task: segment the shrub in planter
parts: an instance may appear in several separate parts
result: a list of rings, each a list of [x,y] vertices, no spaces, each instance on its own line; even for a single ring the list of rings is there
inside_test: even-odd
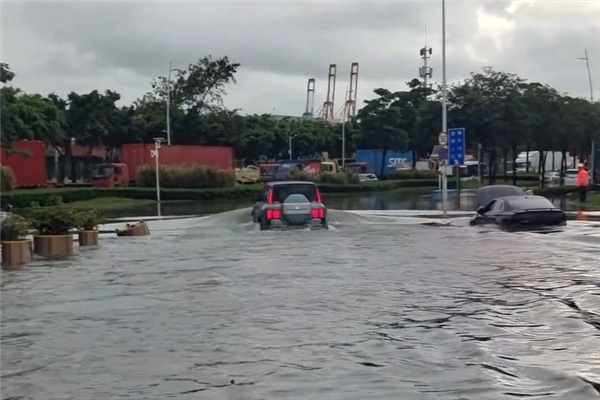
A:
[[[161,187],[166,188],[183,188],[190,189],[230,187],[235,185],[236,181],[235,171],[203,166],[159,166],[159,176]],[[156,187],[156,172],[154,166],[145,165],[138,168],[137,186],[144,187]]]
[[[31,226],[31,222],[25,218],[19,215],[15,214],[11,214],[2,222],[0,234],[1,241],[13,241],[24,240],[24,238],[28,233]]]
[[[24,238],[28,235],[31,225],[30,221],[23,217],[15,214],[10,214],[2,223],[0,230],[0,234],[2,243],[2,264],[6,266],[12,266],[21,265],[31,261],[31,241]]]
[[[79,246],[94,246],[98,244],[98,225],[104,223],[104,217],[98,210],[85,210],[77,212],[77,217],[78,221],[77,226],[79,230],[78,233]]]
[[[34,250],[35,254],[48,258],[59,258],[73,254],[73,237],[70,231],[78,227],[79,222],[78,211],[73,208],[65,206],[58,195],[53,201],[55,205],[44,207],[35,204],[31,211],[32,227],[38,233],[34,237]]]
[[[11,168],[6,166],[0,166],[0,192],[9,192],[14,190],[16,186],[16,179],[14,174]]]

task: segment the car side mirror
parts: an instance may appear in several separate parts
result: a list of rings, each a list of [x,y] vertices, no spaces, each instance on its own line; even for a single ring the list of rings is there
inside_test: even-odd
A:
[[[477,214],[482,215],[486,214],[485,213],[485,208],[484,206],[480,206],[477,210]]]

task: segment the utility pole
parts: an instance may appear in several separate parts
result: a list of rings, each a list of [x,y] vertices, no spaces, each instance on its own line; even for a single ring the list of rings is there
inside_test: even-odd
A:
[[[592,103],[594,102],[593,91],[593,85],[591,72],[589,63],[589,59],[587,49],[584,50],[585,58],[577,58],[580,60],[585,60],[588,74],[589,87],[590,91],[590,102]],[[592,183],[596,183],[595,174],[596,176],[595,170],[596,172],[595,163],[595,137],[592,137],[591,148],[591,154],[589,158],[589,166],[592,172]]]
[[[442,132],[447,135],[447,84],[446,61],[446,19],[445,0],[442,0]],[[443,164],[442,177],[442,193],[443,211],[444,215],[447,215],[447,201],[448,197],[447,188],[447,171],[448,159],[439,164]]]

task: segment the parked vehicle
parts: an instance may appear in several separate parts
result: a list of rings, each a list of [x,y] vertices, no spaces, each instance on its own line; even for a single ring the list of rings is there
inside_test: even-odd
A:
[[[564,182],[564,186],[576,186],[577,184],[577,177],[579,170],[575,168],[570,168],[565,171]],[[592,177],[590,173],[589,175],[589,183],[593,182],[592,181]]]
[[[561,169],[563,157],[562,156],[562,152],[554,151],[547,151],[543,152],[535,151],[530,151],[529,153],[525,152],[520,152],[514,162],[517,173],[540,172],[540,160],[542,155],[545,155],[544,164],[544,171],[557,171]],[[567,168],[573,167],[573,160],[567,152],[566,154],[566,162]],[[512,168],[506,174],[512,174]]]
[[[479,161],[465,161],[464,165],[459,167],[459,175],[462,181],[467,180],[478,179],[480,170],[483,178],[483,176],[487,175],[487,166]]]
[[[358,174],[366,174],[368,170],[368,165],[367,163],[359,162],[356,162],[352,163],[347,163],[344,170],[347,172]]]
[[[45,187],[47,183],[47,166],[45,154],[45,147],[42,141],[26,140],[13,142],[12,152],[6,151],[5,147],[0,149],[0,164],[11,169],[15,177],[16,183],[16,187]]]
[[[260,176],[260,168],[253,165],[249,165],[243,168],[236,168],[235,172],[236,176],[236,182],[239,184],[252,184],[257,183]]]
[[[130,180],[129,171],[127,165],[123,163],[106,163],[102,164],[97,164],[91,167],[90,174],[90,178],[89,182],[91,186],[98,187],[124,187],[129,186]]]
[[[359,180],[360,182],[373,181],[377,181],[378,179],[376,175],[371,173],[366,173],[368,174],[358,174]]]
[[[410,169],[412,166],[412,152],[408,151],[401,152],[399,151],[387,151],[385,155],[385,161],[383,158],[383,150],[356,150],[356,161],[362,163],[366,163],[368,173],[373,173],[377,175],[387,175],[397,170],[405,167]]]
[[[321,164],[323,173],[324,172],[332,173],[336,173],[340,172],[340,168],[337,162],[328,160],[326,161],[322,161]]]
[[[260,164],[259,167],[259,177],[257,181],[258,182],[268,182],[274,180],[275,174],[279,166],[279,164],[274,164],[270,163],[272,164]]]
[[[164,145],[160,148],[159,157],[160,165],[173,166],[181,165],[190,167],[194,165],[220,168],[230,170],[235,170],[235,160],[233,148],[225,147],[195,146],[172,145],[168,146]],[[138,168],[144,165],[154,165],[154,159],[152,155],[155,147],[154,144],[124,144],[121,150],[121,162],[127,165],[131,182],[137,179]]]
[[[278,162],[280,168],[285,168],[290,169],[297,168],[302,171],[307,173],[320,174],[323,170],[322,161],[319,159],[293,159],[291,160],[287,159],[283,159]]]
[[[560,173],[556,171],[547,171],[546,173],[545,171],[543,178],[544,182],[551,183],[556,183],[560,182]]]

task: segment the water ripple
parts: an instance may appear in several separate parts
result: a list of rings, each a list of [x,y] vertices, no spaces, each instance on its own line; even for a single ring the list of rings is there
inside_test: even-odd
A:
[[[46,264],[39,262],[20,271],[2,271],[2,386],[4,399],[290,399],[510,399],[519,398],[572,400],[600,398],[600,272],[589,231],[576,228],[552,235],[488,233],[461,226],[427,227],[414,223],[394,223],[394,215],[380,216],[336,214],[337,229],[325,232],[263,233],[246,224],[247,209],[233,214],[173,223],[156,221],[157,233],[139,240],[105,240],[97,250],[82,251],[70,262]]]

